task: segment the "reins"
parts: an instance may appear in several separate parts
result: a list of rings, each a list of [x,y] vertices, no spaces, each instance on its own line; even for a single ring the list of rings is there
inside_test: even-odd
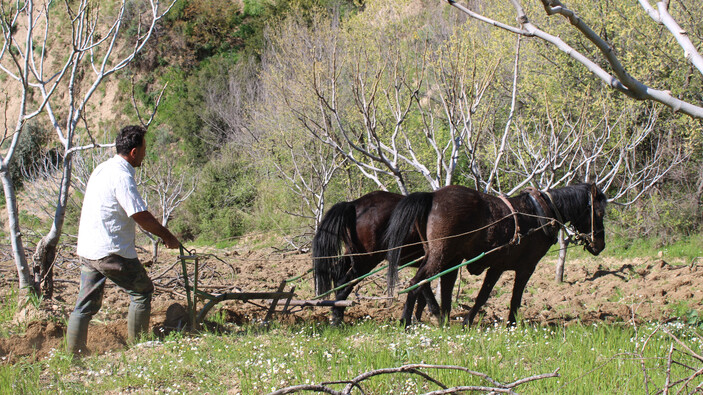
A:
[[[428,283],[446,274],[457,270],[465,266],[475,262],[488,255],[512,245],[511,243],[505,243],[507,244],[500,245],[488,251],[482,252],[478,255],[474,257],[439,273],[431,277],[425,279],[409,287],[398,292],[398,294],[406,293],[418,287]],[[526,237],[534,233],[543,230],[545,227],[553,225],[551,221],[529,230],[522,236]],[[523,215],[532,216],[532,215],[525,213],[519,213]],[[503,218],[504,220],[507,216]]]

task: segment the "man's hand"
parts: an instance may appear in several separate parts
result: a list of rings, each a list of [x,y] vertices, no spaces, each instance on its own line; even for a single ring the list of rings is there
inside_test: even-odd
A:
[[[172,234],[169,232],[167,236],[161,240],[163,241],[165,246],[170,249],[175,249],[180,247],[180,243],[176,237]]]
[[[161,238],[167,248],[172,249],[179,248],[180,244],[177,238],[166,228],[160,224],[150,212],[146,211],[142,211],[132,215],[132,217],[139,226],[146,231],[156,235]]]

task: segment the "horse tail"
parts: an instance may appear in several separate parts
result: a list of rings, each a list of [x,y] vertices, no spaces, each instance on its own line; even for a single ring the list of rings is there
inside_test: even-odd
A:
[[[389,264],[387,278],[387,283],[389,295],[392,295],[398,280],[398,268],[401,257],[401,248],[407,241],[417,228],[424,235],[428,216],[432,207],[433,195],[431,192],[417,192],[409,195],[400,201],[392,213],[386,230],[384,235],[384,239],[388,250],[386,258]]]
[[[339,255],[343,241],[349,244],[351,234],[356,232],[356,211],[353,202],[341,202],[332,206],[330,210],[324,216],[312,241],[312,252],[316,294],[320,295],[332,289],[332,280],[338,279],[340,273],[345,273],[349,268],[344,266],[348,266],[348,259],[340,259]]]

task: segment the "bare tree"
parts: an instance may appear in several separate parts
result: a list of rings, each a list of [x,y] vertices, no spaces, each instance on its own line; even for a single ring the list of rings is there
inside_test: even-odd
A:
[[[0,30],[2,34],[2,45],[0,49],[0,69],[13,83],[7,84],[14,93],[10,99],[9,92],[4,92],[4,128],[2,136],[2,146],[9,140],[9,147],[1,155],[0,170],[9,221],[10,240],[19,280],[20,290],[35,290],[29,267],[27,263],[18,216],[17,198],[9,170],[9,166],[15,153],[23,129],[27,122],[42,112],[48,100],[44,98],[38,102],[33,101],[35,86],[32,81],[36,69],[33,38],[35,29],[39,29],[38,20],[42,17],[49,19],[45,9],[36,12],[32,1],[21,3],[10,3],[4,1],[0,3]],[[47,82],[47,92],[54,92],[65,75],[68,67],[66,65]],[[10,102],[16,100],[18,108],[14,127],[9,130],[8,109]],[[25,28],[23,34],[20,33],[20,27]]]
[[[516,13],[517,26],[508,25],[473,11],[452,0],[446,1],[470,17],[493,26],[518,35],[538,38],[552,45],[586,67],[591,73],[613,89],[637,100],[649,100],[661,103],[677,112],[681,112],[694,118],[703,118],[703,107],[698,103],[694,103],[674,97],[670,91],[655,89],[634,78],[627,70],[618,56],[618,51],[606,39],[596,32],[574,11],[558,0],[540,0],[547,15],[560,15],[567,19],[570,25],[595,46],[604,58],[611,71],[606,70],[594,59],[587,56],[570,45],[559,36],[551,34],[532,24],[520,0],[509,0]],[[657,2],[657,10],[653,8],[648,0],[638,0],[641,5],[654,22],[665,26],[683,50],[683,56],[703,75],[703,58],[695,45],[691,42],[686,30],[682,29],[670,13],[668,0]]]
[[[34,255],[35,269],[35,280],[28,278],[29,269],[22,249],[16,210],[13,186],[5,187],[8,204],[8,213],[16,229],[11,234],[20,280],[21,288],[33,285],[38,288],[38,281],[51,276],[49,270],[54,259],[63,224],[70,187],[73,155],[78,151],[100,146],[90,132],[85,112],[96,90],[110,75],[127,67],[144,47],[155,31],[157,22],[170,10],[176,0],[168,2],[165,7],[152,0],[146,2],[146,11],[140,14],[135,35],[130,37],[123,32],[126,11],[136,3],[121,0],[115,16],[103,18],[99,3],[84,0],[64,3],[65,18],[53,19],[57,12],[51,0],[38,7],[32,0],[9,5],[3,1],[2,26],[4,40],[0,57],[3,72],[22,86],[20,98],[22,103],[14,135],[17,139],[25,120],[45,110],[63,148],[62,177],[51,229],[41,240]],[[30,94],[40,99],[35,113],[28,113],[25,109]],[[71,31],[68,45],[62,45],[57,39],[59,31]],[[86,145],[75,145],[74,140],[78,133],[86,133]],[[27,22],[16,24],[21,17]],[[12,148],[5,156],[12,155]],[[62,19],[68,26],[61,25]]]
[[[335,175],[344,164],[345,160],[341,156],[324,144],[310,137],[300,139],[282,133],[276,144],[276,151],[284,152],[288,154],[287,160],[273,161],[273,165],[277,170],[281,178],[300,203],[300,213],[288,212],[288,214],[306,216],[315,220],[314,224],[319,224],[324,213],[326,192]]]
[[[549,114],[547,121],[518,118],[511,142],[499,145],[506,150],[505,159],[495,161],[492,170],[506,178],[509,189],[490,189],[494,193],[515,194],[529,184],[543,190],[566,185],[579,181],[596,183],[607,195],[610,201],[623,206],[631,205],[674,168],[686,160],[691,153],[665,141],[666,137],[659,136],[655,128],[660,112],[654,108],[647,108],[644,112],[621,110],[616,117],[610,117],[607,104],[597,110],[606,116],[596,122],[590,122],[591,117],[581,116],[574,121],[567,113]],[[566,239],[570,236],[562,232],[559,236],[560,250],[555,277],[560,283],[563,279],[563,268],[566,258]],[[479,175],[472,174],[480,185],[488,185]]]
[[[302,26],[293,18],[271,35],[271,50],[264,55],[264,78],[270,91],[279,94],[279,104],[286,108],[296,124],[315,138],[331,147],[381,190],[387,190],[394,185],[403,193],[409,193],[407,177],[410,170],[419,174],[432,190],[449,184],[453,179],[462,147],[469,140],[468,136],[473,127],[473,117],[494,77],[497,62],[484,69],[469,63],[472,56],[469,47],[454,43],[435,53],[430,38],[415,38],[412,29],[401,27],[403,20],[392,20],[380,31],[359,29],[353,35],[345,35],[343,31],[318,16],[311,27]],[[425,147],[429,147],[431,160],[427,160]],[[405,40],[405,45],[394,45],[399,41]],[[382,3],[373,3],[377,7],[383,7]],[[418,139],[417,128],[422,137]]]
[[[184,173],[175,174],[176,159],[172,156],[168,156],[155,163],[145,163],[142,169],[140,169],[138,183],[144,191],[143,195],[146,202],[152,206],[155,211],[161,213],[160,223],[167,228],[168,223],[177,207],[187,199],[195,191],[195,177]],[[160,239],[145,231],[144,232],[152,242],[152,264],[157,262],[158,255],[158,245]]]
[[[258,67],[254,59],[251,57],[239,62],[221,73],[221,78],[208,81],[205,91],[205,109],[198,115],[208,127],[198,135],[202,140],[213,146],[218,147],[225,143],[232,143],[238,146],[252,146],[259,138],[259,131],[255,128],[250,127],[251,123],[251,106],[258,100],[260,93],[260,82],[257,77]],[[271,108],[267,108],[265,112],[270,112]]]
[[[511,52],[490,47],[495,38],[478,24],[451,25],[440,11],[430,8],[424,13],[408,9],[405,5],[385,2],[370,2],[363,16],[343,28],[318,15],[307,25],[299,24],[295,18],[277,26],[276,32],[269,32],[270,48],[264,55],[263,74],[266,94],[277,95],[277,107],[282,109],[279,124],[294,129],[301,128],[336,151],[364,177],[383,190],[395,185],[403,194],[423,183],[433,190],[460,180],[488,193],[512,195],[530,185],[545,190],[578,181],[596,182],[614,202],[630,205],[690,154],[668,143],[656,126],[659,119],[658,108],[637,103],[628,106],[594,105],[592,97],[574,98],[563,108],[552,105],[547,97],[530,112],[524,109],[524,101],[536,102],[535,97],[523,95],[522,43],[528,34],[518,34]],[[383,15],[385,24],[377,25],[374,15]],[[495,26],[504,26],[498,22],[482,18]]]
[[[323,20],[318,20],[309,28],[293,20],[271,35],[271,48],[264,57],[264,76],[268,90],[279,95],[279,103],[304,130],[334,149],[381,189],[387,189],[391,180],[404,193],[408,192],[408,176],[419,173],[423,184],[434,190],[458,179],[457,166],[462,163],[461,176],[468,178],[477,188],[490,193],[514,194],[529,185],[545,188],[563,186],[575,180],[596,182],[611,193],[611,200],[621,200],[631,189],[645,190],[686,157],[682,152],[664,152],[666,144],[652,144],[653,152],[644,162],[637,157],[644,144],[658,141],[655,125],[659,117],[656,109],[612,109],[606,105],[593,109],[590,102],[574,102],[568,110],[553,110],[547,99],[539,115],[520,110],[521,45],[519,36],[515,43],[512,62],[503,62],[500,54],[491,53],[482,64],[476,30],[453,27],[455,36],[445,42],[428,37],[420,38],[406,33],[414,26],[412,20],[392,21],[381,27],[365,27],[349,34]],[[372,3],[366,13],[381,12],[392,5]],[[510,81],[510,88],[502,91],[495,86],[500,81]],[[395,8],[391,15],[405,15],[407,10]],[[403,23],[412,27],[401,29]],[[501,114],[495,109],[507,109]]]

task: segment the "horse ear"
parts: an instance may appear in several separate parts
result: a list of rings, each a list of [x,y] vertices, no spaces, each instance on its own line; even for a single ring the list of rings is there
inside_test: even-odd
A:
[[[591,199],[594,205],[596,201],[600,201],[600,199],[602,199],[606,202],[607,202],[607,198],[605,196],[600,190],[595,182],[591,183]]]

